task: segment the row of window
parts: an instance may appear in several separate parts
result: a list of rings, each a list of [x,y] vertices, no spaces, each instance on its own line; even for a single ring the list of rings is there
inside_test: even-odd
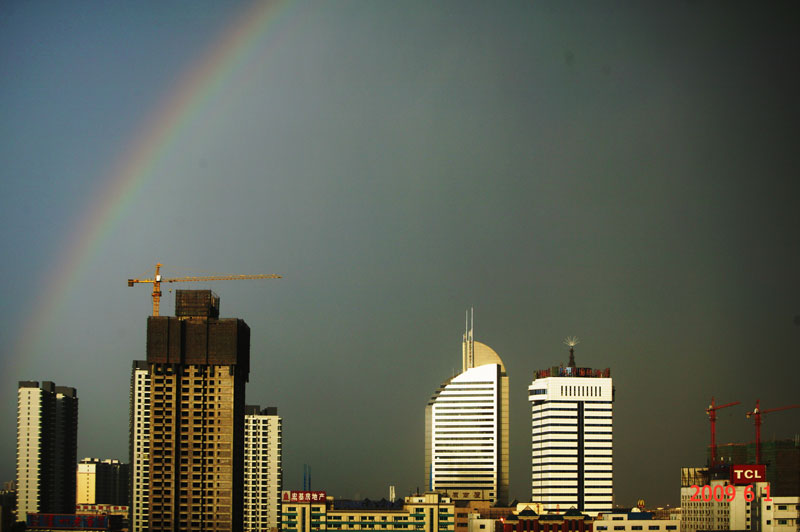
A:
[[[662,530],[661,525],[648,525],[647,530]],[[594,528],[599,531],[604,531],[608,530],[608,525],[598,525]],[[629,530],[644,530],[642,525],[631,525]],[[677,530],[677,525],[665,525],[663,529],[666,530]],[[628,528],[624,525],[615,525],[612,530],[625,530]]]

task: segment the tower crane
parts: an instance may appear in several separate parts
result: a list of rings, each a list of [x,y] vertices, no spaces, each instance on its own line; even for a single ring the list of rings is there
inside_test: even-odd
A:
[[[274,279],[281,278],[281,275],[273,274],[239,275],[189,276],[191,277],[169,278],[163,278],[160,273],[161,263],[156,263],[155,274],[152,279],[128,279],[127,283],[129,287],[133,287],[137,283],[153,283],[153,289],[152,295],[153,305],[153,316],[159,316],[160,299],[162,294],[160,287],[161,283],[186,282],[196,282],[220,280],[268,279]]]
[[[729,403],[724,405],[716,406],[714,397],[712,395],[711,404],[706,410],[710,420],[711,428],[711,455],[710,466],[713,468],[716,464],[716,411],[728,407],[740,404],[739,401]]]
[[[796,408],[800,408],[798,404],[786,406],[764,410],[760,410],[760,400],[757,400],[755,410],[746,413],[746,418],[754,417],[755,432],[756,438],[756,465],[761,464],[761,449],[760,447],[762,415],[778,411]]]

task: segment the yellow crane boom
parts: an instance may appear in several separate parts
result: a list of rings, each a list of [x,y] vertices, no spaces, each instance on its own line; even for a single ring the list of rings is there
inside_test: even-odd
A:
[[[155,274],[153,279],[127,279],[128,286],[131,287],[138,283],[153,283],[153,289],[152,295],[153,303],[153,316],[159,316],[160,299],[162,294],[160,287],[161,283],[186,282],[197,282],[219,280],[269,279],[277,279],[283,276],[274,274],[236,275],[195,276],[176,278],[163,278],[160,273],[161,263],[156,263]]]

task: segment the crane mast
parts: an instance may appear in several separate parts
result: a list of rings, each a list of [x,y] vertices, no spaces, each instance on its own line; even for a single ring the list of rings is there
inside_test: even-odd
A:
[[[711,455],[710,466],[713,468],[716,464],[716,411],[721,409],[740,404],[738,401],[718,406],[715,403],[713,395],[712,397],[710,406],[706,409],[706,413],[708,414],[711,426]]]

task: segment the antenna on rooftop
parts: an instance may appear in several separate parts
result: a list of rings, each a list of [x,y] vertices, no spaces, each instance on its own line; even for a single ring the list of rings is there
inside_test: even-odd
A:
[[[576,366],[574,358],[574,347],[580,342],[577,336],[569,336],[565,338],[564,343],[566,345],[569,347],[570,357],[568,367],[575,368]]]

